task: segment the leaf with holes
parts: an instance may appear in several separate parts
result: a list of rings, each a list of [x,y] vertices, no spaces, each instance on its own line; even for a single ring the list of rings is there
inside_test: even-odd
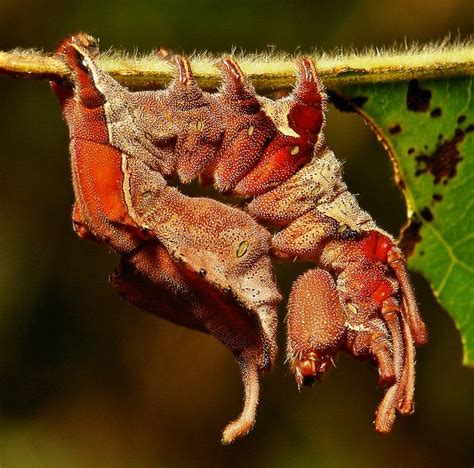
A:
[[[345,106],[349,105],[363,116],[379,137],[388,151],[394,164],[396,181],[403,191],[407,202],[409,221],[402,234],[401,244],[409,259],[409,266],[425,275],[429,281],[437,298],[453,318],[460,332],[464,348],[464,364],[474,365],[474,302],[472,291],[474,280],[474,206],[473,193],[474,161],[474,121],[473,76],[458,78],[378,84],[349,87],[339,90],[347,100],[342,101]]]

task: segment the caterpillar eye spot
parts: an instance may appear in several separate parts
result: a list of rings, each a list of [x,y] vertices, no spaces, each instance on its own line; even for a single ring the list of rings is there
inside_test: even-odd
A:
[[[198,131],[202,131],[204,128],[204,122],[201,120],[196,122],[196,130]]]
[[[239,245],[237,249],[236,254],[237,258],[241,258],[242,257],[247,253],[249,246],[249,242],[247,241],[242,241]]]
[[[198,274],[199,272],[199,276],[204,277],[206,276],[207,272],[204,268],[200,268]]]
[[[299,146],[295,146],[291,149],[290,153],[293,157],[294,156],[298,154],[300,150]]]
[[[358,307],[354,304],[352,303],[348,303],[347,306],[347,308],[352,314],[357,315],[358,313]]]
[[[154,193],[153,191],[149,190],[146,191],[141,194],[141,195],[143,198],[148,199],[152,197]]]

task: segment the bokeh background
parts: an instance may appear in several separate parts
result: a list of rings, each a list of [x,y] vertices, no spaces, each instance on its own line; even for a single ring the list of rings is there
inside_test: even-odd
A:
[[[70,211],[73,198],[69,172],[67,131],[47,83],[0,78],[0,466],[5,467],[191,467],[224,466],[273,467],[472,466],[474,462],[474,372],[461,366],[461,343],[453,322],[436,302],[424,278],[413,274],[419,303],[430,330],[431,342],[419,351],[415,415],[397,420],[392,434],[380,437],[372,429],[373,412],[383,392],[376,388],[376,370],[370,366],[342,356],[323,384],[299,394],[280,354],[276,371],[265,377],[257,424],[252,435],[230,447],[220,447],[219,432],[241,409],[242,389],[238,369],[229,352],[208,336],[177,327],[124,304],[106,281],[117,259],[100,246],[78,240],[71,230]],[[280,50],[285,51],[392,45],[406,40],[431,41],[450,35],[466,37],[474,30],[473,0],[357,0],[185,1],[181,0],[115,1],[0,0],[0,49],[29,46],[51,51],[64,36],[82,30],[100,37],[103,49],[112,46],[129,50],[148,51],[161,45],[187,54],[195,50],[228,51],[235,47],[250,51]],[[342,114],[330,107],[327,132],[329,142],[345,163],[345,176],[353,192],[360,193],[360,201],[385,228],[396,234],[406,218],[403,199],[391,179],[391,169],[387,156],[363,122],[354,114]],[[286,292],[297,271],[285,271],[282,289]]]

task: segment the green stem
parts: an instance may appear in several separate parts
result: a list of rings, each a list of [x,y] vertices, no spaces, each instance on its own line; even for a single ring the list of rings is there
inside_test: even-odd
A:
[[[370,51],[362,53],[312,55],[324,82],[330,87],[355,84],[408,80],[414,78],[437,78],[470,75],[474,74],[474,45],[470,43],[445,45],[430,45],[402,50]],[[116,54],[103,56],[98,60],[101,66],[124,85],[137,89],[159,88],[164,86],[172,79],[172,71],[168,62],[153,55],[136,58]],[[236,58],[259,92],[263,93],[273,91],[288,90],[294,82],[296,57],[272,55],[243,55]],[[35,79],[62,79],[67,77],[69,72],[66,66],[56,58],[32,51],[0,52],[0,73],[18,78]],[[214,65],[218,58],[207,55],[191,57],[193,70],[201,87],[207,90],[215,90],[220,84],[220,72]]]

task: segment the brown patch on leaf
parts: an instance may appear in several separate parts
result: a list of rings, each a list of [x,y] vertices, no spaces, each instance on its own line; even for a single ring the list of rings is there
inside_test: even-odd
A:
[[[401,133],[402,129],[400,125],[401,124],[396,124],[390,127],[389,128],[389,132],[391,135],[395,135]]]
[[[443,197],[442,194],[436,193],[434,193],[432,197],[433,201],[438,202],[442,201]]]
[[[344,112],[355,112],[355,108],[362,108],[366,102],[368,98],[364,96],[356,96],[352,98],[347,97],[337,93],[337,92],[328,90],[329,100],[339,111]]]
[[[466,116],[464,115],[462,115],[458,117],[457,122],[459,124],[465,123],[463,122],[466,120]]]
[[[415,152],[415,148],[411,147],[407,150],[408,155],[409,154],[410,155],[414,153]]]
[[[474,124],[470,124],[470,125],[466,127],[465,132],[468,133],[474,132]]]
[[[430,222],[434,219],[433,213],[431,211],[429,207],[424,207],[420,212],[421,215],[425,221]]]
[[[413,254],[416,244],[420,242],[422,238],[420,234],[420,230],[422,226],[422,222],[418,218],[415,214],[410,220],[403,226],[400,234],[400,238],[398,243],[404,254],[407,258]]]
[[[442,111],[441,108],[438,107],[434,109],[430,114],[431,117],[438,117],[442,115]]]
[[[406,99],[406,103],[408,110],[415,112],[424,112],[428,111],[432,94],[430,90],[421,88],[419,84],[418,80],[414,79],[409,82],[409,84]]]
[[[460,155],[458,144],[464,140],[465,134],[462,130],[456,128],[455,136],[450,140],[440,145],[431,156],[424,154],[422,154],[416,157],[417,167],[415,174],[417,176],[429,172],[434,176],[434,185],[442,182],[446,184],[448,181],[456,175],[456,168],[458,163],[463,159]]]

